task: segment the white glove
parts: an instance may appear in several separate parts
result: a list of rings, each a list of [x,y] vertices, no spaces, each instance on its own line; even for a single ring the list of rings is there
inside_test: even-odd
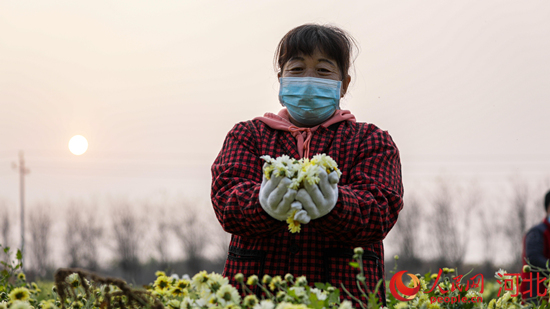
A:
[[[268,180],[264,174],[259,194],[259,200],[262,207],[269,215],[278,220],[283,221],[287,220],[287,215],[290,208],[290,204],[294,201],[297,191],[293,189],[288,188],[292,181],[287,177],[273,176]]]
[[[294,201],[291,205],[291,210],[289,211],[298,210],[294,216],[294,220],[299,222],[303,224],[305,224],[309,223],[311,219],[307,213],[307,211],[303,209],[302,204],[298,201]]]
[[[296,200],[300,202],[311,219],[316,219],[326,215],[335,207],[338,197],[338,184],[339,178],[336,170],[328,175],[323,168],[319,173],[320,180],[318,185],[312,185],[305,181],[304,184],[305,189],[300,189],[296,195]]]

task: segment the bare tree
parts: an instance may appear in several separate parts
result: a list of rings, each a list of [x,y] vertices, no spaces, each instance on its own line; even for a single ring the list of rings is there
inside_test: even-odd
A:
[[[467,201],[461,205],[461,212],[457,213],[454,209],[454,205],[458,199],[453,194],[446,182],[440,180],[440,186],[433,200],[433,216],[431,220],[433,231],[433,236],[435,239],[436,250],[438,253],[440,266],[447,266],[452,265],[457,267],[461,266],[466,255],[468,236],[467,234],[469,222],[466,214],[470,213],[471,207]],[[463,227],[462,231],[460,227]]]
[[[97,208],[95,199],[90,206],[80,202],[72,201],[67,212],[65,238],[65,248],[69,261],[69,267],[80,267],[92,270],[98,270],[98,256],[97,252],[98,246],[101,240],[103,229],[98,223],[96,217],[92,212]]]
[[[128,201],[120,201],[114,205],[114,208],[112,214],[112,220],[115,244],[115,252],[119,260],[119,264],[122,270],[132,277],[130,278],[135,280],[139,266],[139,258],[138,254],[140,246],[140,241],[142,229],[138,218],[133,209]]]
[[[510,251],[512,258],[512,267],[517,268],[521,267],[522,262],[521,258],[523,247],[523,237],[529,227],[528,225],[529,205],[529,188],[527,183],[519,180],[517,178],[512,180],[512,187],[509,205],[509,211],[508,222],[504,226],[504,230],[510,245]]]
[[[0,231],[2,238],[2,248],[10,247],[10,232],[11,228],[9,216],[9,209],[5,200],[0,200],[0,223],[1,227]],[[9,262],[11,257],[2,250],[0,254],[2,256],[1,260],[5,262]]]
[[[50,268],[50,248],[49,244],[52,220],[50,213],[50,207],[45,203],[40,203],[29,215],[29,227],[31,240],[29,248],[30,257],[33,264],[33,269],[39,277],[44,277]]]
[[[399,248],[400,263],[404,264],[403,266],[407,268],[413,266],[417,266],[420,261],[418,253],[418,247],[421,239],[420,236],[420,229],[422,217],[422,213],[419,201],[415,196],[410,196],[405,201],[405,205],[399,216],[399,218],[393,230],[393,234],[395,241]]]
[[[188,201],[182,203],[181,207],[184,209],[184,214],[179,219],[177,223],[172,224],[172,229],[180,243],[185,255],[189,272],[194,273],[200,271],[202,267],[202,263],[203,254],[206,244],[208,233],[205,232],[205,226],[200,221],[199,211]]]

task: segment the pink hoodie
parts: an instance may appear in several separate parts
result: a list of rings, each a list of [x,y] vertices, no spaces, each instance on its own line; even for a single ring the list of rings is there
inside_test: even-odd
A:
[[[254,118],[260,120],[273,129],[291,132],[292,135],[296,138],[300,157],[309,158],[309,148],[312,135],[320,125],[326,128],[335,123],[348,120],[353,122],[357,122],[353,114],[347,110],[337,110],[333,116],[321,124],[313,127],[298,127],[290,122],[289,114],[286,108],[283,108],[277,115],[272,113],[266,113],[262,116]]]

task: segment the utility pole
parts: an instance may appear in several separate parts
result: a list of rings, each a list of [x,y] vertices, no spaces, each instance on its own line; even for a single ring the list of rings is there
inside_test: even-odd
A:
[[[25,167],[24,157],[22,149],[19,153],[19,164],[12,162],[12,166],[14,169],[18,169],[20,178],[20,194],[21,216],[21,251],[23,258],[21,261],[22,265],[22,272],[24,264],[23,260],[25,256],[24,251],[24,236],[25,226],[24,221],[25,223],[24,217],[25,219],[24,212],[24,176],[29,173],[31,173],[29,169]]]

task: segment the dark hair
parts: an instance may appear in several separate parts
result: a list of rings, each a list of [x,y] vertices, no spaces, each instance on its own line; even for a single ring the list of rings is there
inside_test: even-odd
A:
[[[347,76],[351,62],[353,47],[358,47],[354,39],[346,32],[338,27],[332,26],[313,24],[304,24],[289,31],[281,40],[278,45],[275,55],[275,66],[281,71],[285,63],[298,54],[303,54],[307,56],[311,56],[317,48],[322,52],[332,59],[336,61],[343,79]]]
[[[546,194],[544,201],[545,210],[548,211],[548,207],[550,206],[550,192],[549,190]]]

